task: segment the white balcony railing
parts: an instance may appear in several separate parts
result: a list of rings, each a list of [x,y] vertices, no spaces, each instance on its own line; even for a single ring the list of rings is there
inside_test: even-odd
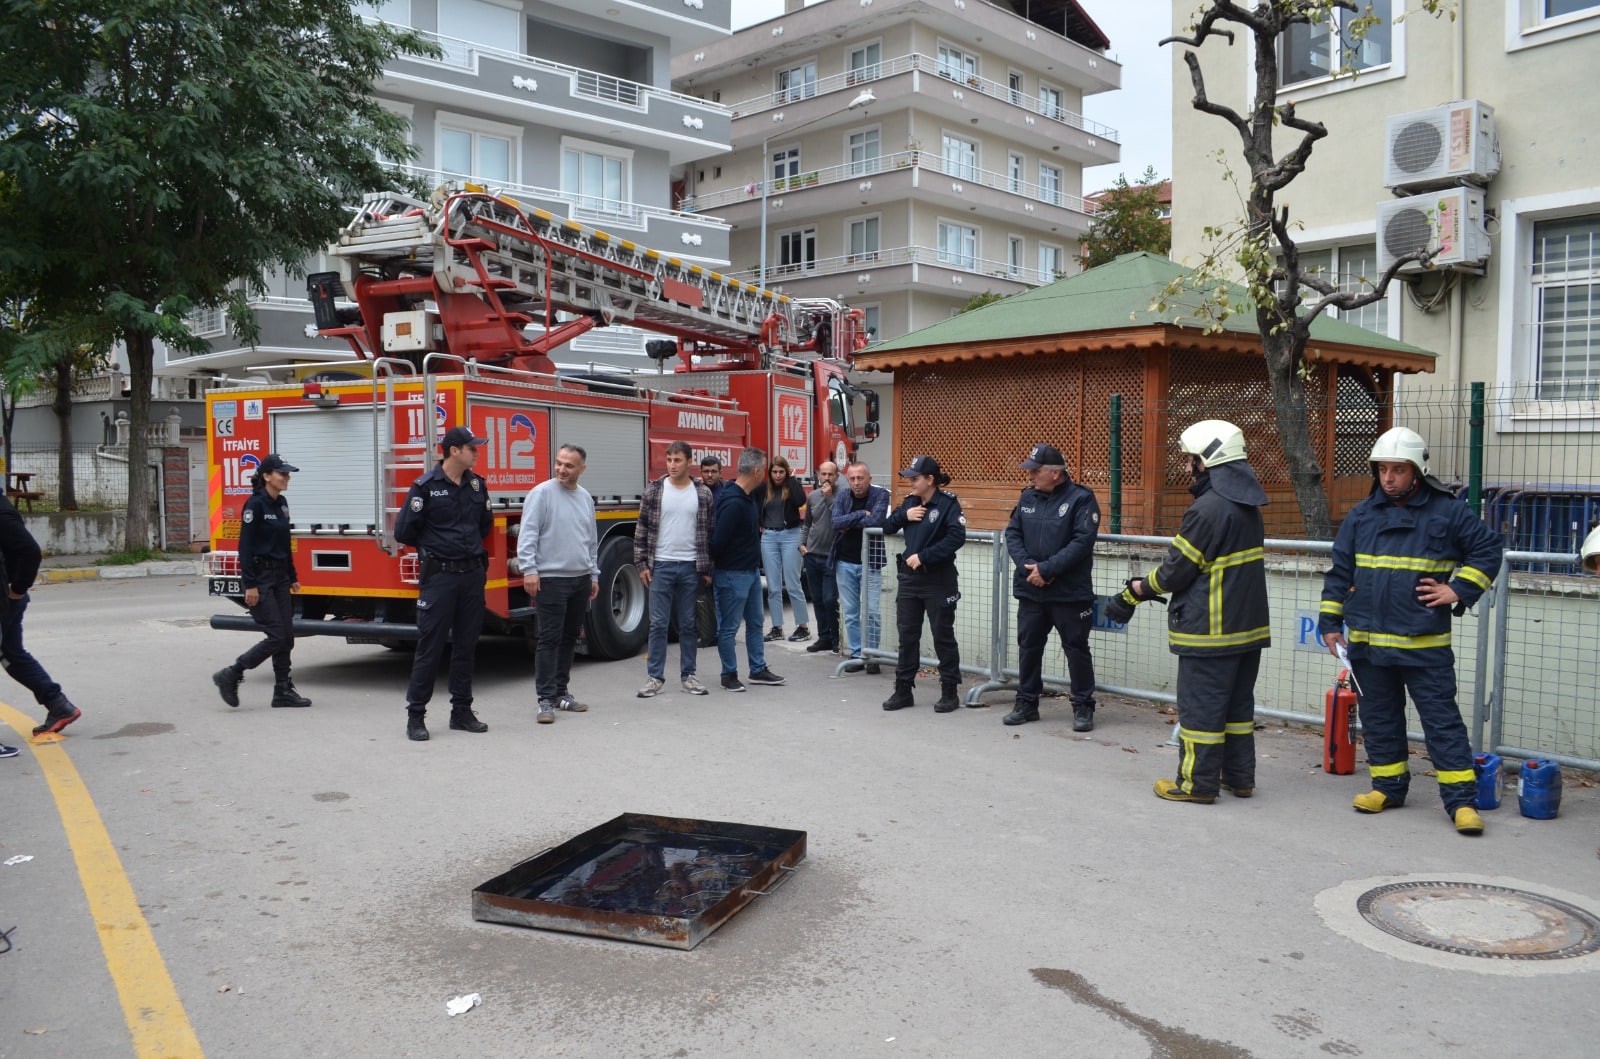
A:
[[[989,188],[1017,196],[1029,202],[1061,207],[1088,217],[1100,212],[1098,205],[1079,196],[1065,194],[1058,189],[944,158],[926,150],[918,149],[821,168],[770,181],[767,198],[851,181],[859,183],[903,169],[918,168],[933,176],[948,177],[964,191],[968,185]],[[695,212],[710,211],[733,204],[760,200],[762,193],[762,182],[754,182],[741,187],[689,196],[679,206]]]
[[[909,53],[861,68],[819,78],[815,82],[758,96],[732,105],[730,109],[735,119],[793,104],[807,98],[853,89],[860,85],[916,71],[921,71],[1002,101],[1046,120],[1077,129],[1111,143],[1118,143],[1117,130],[1060,107],[1044,103],[1036,97],[1013,89],[1009,85],[968,74],[926,53]]]
[[[766,278],[768,289],[781,290],[780,282],[846,274],[862,275],[879,269],[910,264],[927,264],[986,279],[1000,279],[1036,287],[1055,281],[1061,274],[926,246],[904,246],[817,259],[805,263],[769,265]],[[727,273],[728,277],[751,283],[758,282],[758,268]]]

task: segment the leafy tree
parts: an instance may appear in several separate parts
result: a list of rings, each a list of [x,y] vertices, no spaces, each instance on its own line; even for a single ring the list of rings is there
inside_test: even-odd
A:
[[[989,290],[980,294],[974,295],[958,310],[962,314],[975,310],[1002,300],[1008,296]]]
[[[1329,136],[1325,125],[1301,117],[1292,101],[1279,103],[1279,40],[1295,25],[1327,25],[1336,8],[1355,14],[1359,9],[1353,0],[1262,0],[1247,8],[1229,0],[1205,0],[1186,36],[1171,36],[1160,43],[1181,43],[1194,91],[1193,108],[1225,120],[1238,134],[1249,183],[1243,191],[1244,217],[1232,226],[1206,227],[1210,248],[1188,284],[1201,293],[1202,305],[1189,308],[1215,330],[1234,312],[1253,311],[1260,334],[1280,439],[1307,535],[1314,539],[1332,538],[1332,519],[1321,468],[1309,432],[1303,374],[1313,369],[1305,357],[1312,322],[1327,309],[1352,310],[1381,299],[1401,265],[1430,257],[1427,250],[1401,255],[1362,291],[1341,291],[1336,277],[1301,267],[1287,206],[1278,206],[1276,197],[1304,170],[1317,142]],[[1234,44],[1236,29],[1252,37],[1254,71],[1248,106],[1241,110],[1210,98],[1195,50],[1217,39]],[[1346,49],[1357,46],[1377,19],[1368,6],[1360,16],[1344,19]],[[1243,275],[1250,304],[1230,304],[1222,284],[1230,260]],[[1431,14],[1455,13],[1448,0],[1422,0],[1421,8]],[[1282,127],[1297,137],[1282,155],[1275,150],[1274,134]],[[1151,308],[1164,312],[1167,302],[1184,296],[1177,283]],[[1340,74],[1353,77],[1347,49]]]
[[[362,22],[343,0],[0,0],[0,172],[11,176],[11,193],[0,197],[0,282],[35,300],[59,329],[120,340],[130,368],[132,444],[138,448],[147,434],[156,343],[182,351],[202,350],[186,319],[196,308],[226,306],[245,334],[251,334],[247,295],[263,291],[261,275],[275,265],[294,271],[310,252],[328,242],[361,192],[397,182],[395,172],[377,158],[410,158],[405,120],[382,109],[369,93],[384,64],[401,51],[434,52],[416,35]],[[151,495],[142,460],[131,460],[126,545],[130,551],[148,542]]]
[[[1086,256],[1085,267],[1092,268],[1106,263],[1124,254],[1142,251],[1168,256],[1171,243],[1170,225],[1162,218],[1163,204],[1160,199],[1161,182],[1153,167],[1148,167],[1136,184],[1129,184],[1124,173],[1119,175],[1116,182],[1100,199],[1100,208],[1083,243]]]

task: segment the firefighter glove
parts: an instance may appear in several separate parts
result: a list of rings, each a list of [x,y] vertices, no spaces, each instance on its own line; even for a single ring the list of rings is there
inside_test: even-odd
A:
[[[1125,588],[1122,592],[1107,598],[1103,611],[1105,617],[1110,621],[1119,624],[1125,624],[1129,622],[1135,613],[1137,602],[1133,597],[1131,591]]]

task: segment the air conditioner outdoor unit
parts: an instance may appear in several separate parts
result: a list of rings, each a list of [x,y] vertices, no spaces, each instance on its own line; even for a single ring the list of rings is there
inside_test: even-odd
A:
[[[1423,249],[1432,250],[1434,254],[1428,265],[1412,261],[1403,266],[1401,272],[1419,272],[1429,268],[1472,268],[1480,265],[1490,257],[1491,245],[1485,226],[1485,194],[1481,189],[1459,187],[1380,203],[1377,208],[1378,268],[1385,271],[1398,257]]]
[[[1407,190],[1461,183],[1485,184],[1499,171],[1500,157],[1494,130],[1492,107],[1477,100],[1461,100],[1421,111],[1391,116],[1386,120],[1384,184],[1390,188]]]

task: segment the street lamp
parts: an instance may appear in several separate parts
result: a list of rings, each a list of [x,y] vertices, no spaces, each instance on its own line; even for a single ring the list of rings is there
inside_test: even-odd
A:
[[[771,183],[769,147],[771,137],[770,132],[763,140],[761,156],[762,177],[761,186],[760,253],[757,288],[766,289],[768,226],[768,207],[769,187]],[[859,109],[877,100],[869,87],[861,91],[846,107],[846,111]],[[808,126],[831,117],[840,112],[829,112],[803,122],[787,131],[796,132]],[[781,111],[774,120],[781,120]]]

